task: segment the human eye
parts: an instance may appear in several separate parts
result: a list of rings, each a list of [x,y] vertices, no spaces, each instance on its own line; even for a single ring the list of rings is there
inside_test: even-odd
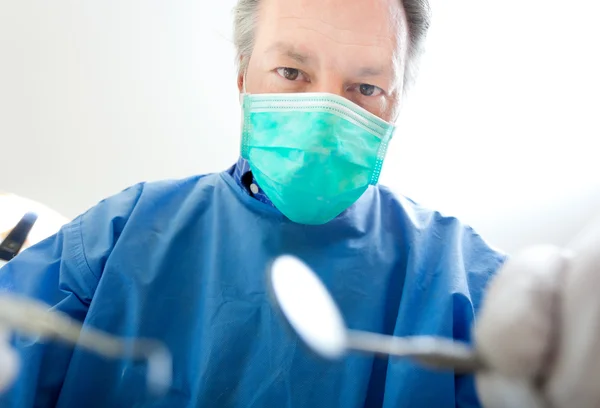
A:
[[[277,74],[283,78],[290,81],[305,80],[306,80],[306,75],[301,71],[297,69],[288,67],[281,67],[276,69]]]
[[[359,84],[355,87],[362,96],[370,97],[374,97],[382,95],[384,92],[382,89],[374,85],[368,84],[362,83],[364,84]]]

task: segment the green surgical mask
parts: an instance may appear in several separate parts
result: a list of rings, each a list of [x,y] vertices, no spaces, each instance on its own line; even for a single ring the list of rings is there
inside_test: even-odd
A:
[[[394,132],[394,126],[340,96],[322,93],[299,93],[295,94],[242,94],[243,115],[241,153],[248,162],[257,182],[278,210],[295,223],[316,225],[327,223],[356,202],[369,186],[377,184],[388,144]]]

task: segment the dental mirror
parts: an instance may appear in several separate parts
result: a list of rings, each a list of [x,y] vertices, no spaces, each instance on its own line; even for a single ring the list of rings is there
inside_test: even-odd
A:
[[[172,358],[168,349],[160,342],[149,339],[128,339],[116,337],[93,328],[84,328],[79,322],[62,312],[49,310],[49,306],[36,300],[12,294],[2,293],[0,297],[0,363],[8,361],[10,366],[0,366],[0,390],[15,377],[19,368],[18,361],[14,360],[16,356],[9,345],[7,335],[13,333],[37,337],[36,341],[52,340],[78,346],[108,358],[130,357],[136,360],[145,360],[147,365],[147,379],[148,391],[157,396],[162,396],[169,390],[172,380]]]
[[[324,285],[308,266],[296,257],[285,255],[278,258],[272,263],[270,271],[270,282],[273,295],[276,302],[287,321],[300,338],[315,352],[322,357],[329,359],[339,358],[349,351],[357,351],[397,357],[408,357],[432,368],[467,373],[477,371],[485,367],[473,349],[467,345],[447,339],[430,336],[398,337],[347,329],[338,307]]]

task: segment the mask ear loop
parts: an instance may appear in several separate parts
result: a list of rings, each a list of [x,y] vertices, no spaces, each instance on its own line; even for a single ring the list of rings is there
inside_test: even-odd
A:
[[[247,70],[245,70],[243,76],[242,92],[239,96],[240,100],[241,112],[241,118],[240,123],[241,127],[240,132],[241,136],[240,141],[240,152],[242,157],[246,159],[247,158],[246,151],[246,144],[247,132],[246,127],[249,122],[247,115],[247,108],[245,98],[248,95],[246,86]]]

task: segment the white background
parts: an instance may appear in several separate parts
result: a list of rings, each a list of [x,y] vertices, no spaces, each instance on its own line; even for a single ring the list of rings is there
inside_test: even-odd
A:
[[[231,0],[0,0],[0,189],[43,202],[71,218],[103,198],[139,181],[184,177],[192,174],[221,171],[233,164],[238,157],[239,111],[231,32]],[[494,2],[476,0],[433,0],[434,19],[421,76],[406,104],[385,167],[382,182],[423,204],[459,217],[477,229],[488,241],[509,252],[534,242],[563,244],[595,215],[600,215],[600,183],[598,158],[600,109],[598,8],[592,0],[509,0]]]

